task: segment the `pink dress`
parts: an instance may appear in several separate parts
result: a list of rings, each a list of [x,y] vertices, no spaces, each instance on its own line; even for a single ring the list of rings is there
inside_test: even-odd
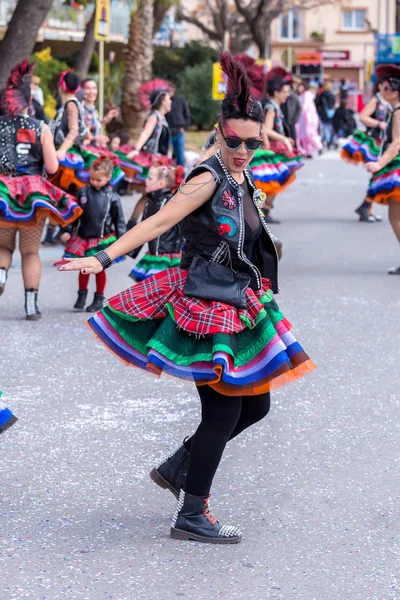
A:
[[[313,151],[322,149],[322,142],[318,131],[319,125],[319,119],[314,100],[313,93],[309,90],[305,90],[299,97],[302,107],[301,117],[296,125],[297,141],[297,145],[298,149],[308,156],[312,155]]]

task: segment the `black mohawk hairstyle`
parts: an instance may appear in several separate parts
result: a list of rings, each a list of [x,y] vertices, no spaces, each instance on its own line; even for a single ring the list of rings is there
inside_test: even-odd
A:
[[[1,109],[9,118],[17,115],[30,104],[31,93],[30,88],[31,77],[35,67],[35,63],[29,63],[27,59],[24,60],[13,68],[11,72],[5,88],[1,95]]]
[[[239,60],[235,60],[229,52],[225,51],[219,53],[220,65],[227,79],[227,87],[221,109],[223,119],[248,119],[262,123],[264,119],[264,114],[261,105],[256,99],[251,92],[252,84],[247,74],[245,65]]]

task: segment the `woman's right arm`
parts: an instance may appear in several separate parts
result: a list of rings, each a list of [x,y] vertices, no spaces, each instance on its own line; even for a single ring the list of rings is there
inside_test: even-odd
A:
[[[216,185],[213,175],[209,172],[205,171],[184,184],[168,203],[156,214],[141,222],[126,233],[107,249],[107,253],[112,261],[123,255],[160,236],[171,228],[210,199],[214,192]],[[85,273],[99,273],[103,268],[96,257],[82,259],[73,259],[66,265],[62,266],[58,270],[78,270],[85,269]]]
[[[131,158],[137,155],[146,143],[151,136],[156,126],[157,122],[157,116],[153,114],[148,118],[135,146],[135,150],[131,151],[126,157]]]
[[[58,150],[57,155],[60,160],[63,160],[67,151],[72,147],[75,141],[79,134],[79,113],[77,105],[73,102],[69,102],[66,107],[68,122],[68,133],[64,141]]]
[[[280,134],[274,130],[275,113],[276,112],[272,109],[266,111],[265,116],[263,131],[263,138],[266,134],[267,139],[271,139],[277,141],[282,141],[286,146],[291,153],[292,149],[292,145],[288,137],[284,136],[285,135]]]
[[[371,115],[375,112],[377,105],[377,99],[374,95],[368,102],[364,107],[361,112],[359,116],[361,122],[367,127],[375,128],[380,126],[380,121],[371,117]],[[384,128],[386,127],[386,123],[384,123]]]
[[[46,171],[49,175],[53,175],[57,172],[59,165],[54,144],[53,138],[50,130],[45,123],[42,128],[41,137],[41,141],[43,157],[44,164]]]

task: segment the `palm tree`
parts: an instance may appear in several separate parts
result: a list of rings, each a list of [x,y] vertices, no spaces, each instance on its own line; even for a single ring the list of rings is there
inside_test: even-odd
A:
[[[12,68],[19,62],[31,54],[33,50],[38,32],[49,11],[53,4],[53,0],[18,0],[17,4],[3,40],[0,46],[0,87],[3,87]]]
[[[141,84],[151,78],[151,68],[153,57],[153,36],[154,14],[154,0],[137,0],[137,5],[131,16],[128,42],[126,52],[124,76],[122,87],[121,112],[124,123],[128,131],[133,135],[136,129],[140,126],[142,119],[142,108],[137,93]]]

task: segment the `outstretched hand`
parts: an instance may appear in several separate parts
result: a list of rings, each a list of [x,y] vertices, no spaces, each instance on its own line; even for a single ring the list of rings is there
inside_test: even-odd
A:
[[[70,258],[63,259],[68,261],[68,264],[58,266],[58,271],[80,271],[84,274],[97,274],[101,272],[103,268],[100,262],[97,258],[93,257],[84,258],[80,259]]]

